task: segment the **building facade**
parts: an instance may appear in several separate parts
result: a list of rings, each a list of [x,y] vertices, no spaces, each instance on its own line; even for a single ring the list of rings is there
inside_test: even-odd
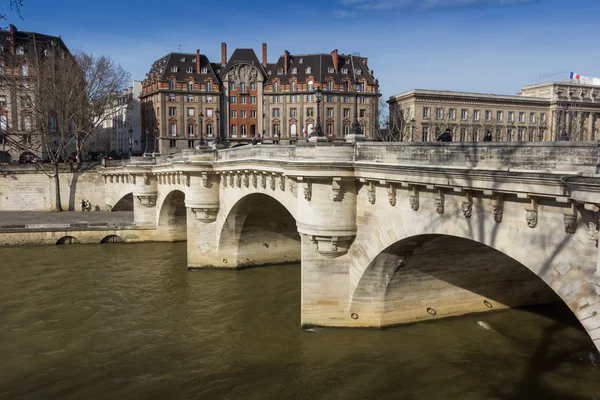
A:
[[[253,137],[276,140],[283,144],[293,144],[307,139],[316,126],[318,115],[324,134],[334,138],[342,138],[349,133],[354,116],[354,104],[357,103],[357,118],[365,135],[371,139],[379,128],[378,111],[379,91],[378,82],[368,68],[368,59],[360,56],[338,54],[337,50],[327,54],[292,55],[286,50],[274,64],[267,61],[267,44],[262,44],[262,57],[260,62],[253,49],[236,49],[228,59],[226,43],[221,43],[221,63],[213,63],[198,51],[194,54],[171,53],[155,62],[142,84],[141,105],[143,134],[148,137],[147,152],[168,154],[181,149],[226,142],[233,146],[252,142]],[[315,94],[319,88],[323,94],[322,102],[317,102]]]
[[[19,31],[12,23],[9,30],[0,32],[0,162],[9,162],[17,160],[23,153],[32,153],[41,159],[45,159],[44,148],[41,142],[40,136],[35,134],[35,120],[30,103],[33,90],[31,86],[35,81],[35,70],[31,64],[33,59],[50,56],[57,49],[68,54],[69,50],[60,37],[33,32]],[[56,130],[56,119],[50,117],[48,122],[50,134]],[[65,157],[76,148],[73,143],[65,149]]]
[[[482,141],[486,134],[490,134],[493,141],[555,141],[560,140],[583,141],[598,141],[600,126],[600,86],[583,85],[575,81],[565,81],[540,84],[523,87],[518,95],[501,95],[433,90],[413,90],[393,96],[388,100],[390,111],[388,135],[391,140],[408,141],[434,141],[447,128],[451,129],[454,141]]]

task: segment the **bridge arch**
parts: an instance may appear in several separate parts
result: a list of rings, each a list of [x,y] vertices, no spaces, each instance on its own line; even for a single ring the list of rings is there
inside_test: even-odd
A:
[[[158,207],[160,211],[157,218],[157,232],[161,240],[170,241],[185,241],[187,237],[187,212],[185,204],[185,193],[180,190],[173,190],[166,195]]]
[[[134,197],[132,192],[128,193],[123,196],[112,206],[111,211],[134,211]]]
[[[224,217],[219,225],[218,245],[219,259],[223,258],[223,262],[233,267],[242,267],[289,262],[299,262],[301,257],[301,247],[300,236],[297,230],[295,216],[290,209],[273,196],[262,193],[252,193],[241,196],[223,213]]]
[[[595,319],[595,310],[600,304],[594,282],[595,250],[582,246],[582,236],[567,234],[560,230],[561,220],[556,221],[559,228],[541,229],[529,229],[523,219],[521,227],[509,222],[497,223],[484,212],[474,213],[471,219],[402,210],[388,220],[381,218],[373,226],[363,227],[350,251],[350,311],[359,326],[384,326],[505,307],[542,303],[560,299],[570,308],[600,349],[600,344]]]

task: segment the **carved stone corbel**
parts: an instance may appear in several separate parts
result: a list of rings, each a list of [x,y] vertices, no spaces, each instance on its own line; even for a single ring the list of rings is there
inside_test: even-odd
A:
[[[341,178],[339,177],[334,177],[332,181],[332,197],[333,201],[337,202],[341,202],[343,199],[344,194],[343,194],[341,182]]]
[[[472,217],[473,207],[473,203],[472,196],[470,192],[465,192],[463,196],[461,196],[461,206],[463,213],[466,218],[470,218]]]
[[[290,178],[289,182],[289,186],[290,192],[291,192],[293,196],[297,198],[297,185],[296,181]]]
[[[537,198],[532,197],[530,200],[530,203],[525,203],[524,208],[526,211],[526,217],[527,223],[530,228],[534,228],[537,226],[538,220],[538,203]]]
[[[443,215],[445,210],[445,197],[444,190],[440,188],[439,187],[434,195],[434,200],[437,214]]]
[[[206,173],[202,173],[201,179],[202,183],[202,186],[205,188],[210,188],[211,186],[210,176]]]
[[[182,183],[181,176],[182,178],[181,174],[182,174],[181,172],[177,172],[176,176],[177,184],[179,185]]]
[[[316,245],[316,251],[323,256],[327,258],[335,258],[343,255],[347,253],[350,246],[354,238],[353,236],[323,236],[311,235],[310,240]]]
[[[223,174],[221,174],[220,177],[222,185],[223,188],[227,188],[227,176]]]
[[[276,176],[275,174],[271,174],[270,179],[270,187],[273,192],[276,188]]]
[[[252,173],[252,186],[255,188],[257,188],[258,182],[258,177],[256,172]]]
[[[284,175],[283,174],[279,176],[280,180],[280,189],[281,191],[285,191],[285,187],[286,187],[285,183],[286,179]]]
[[[110,183],[113,183],[114,181],[114,177],[113,175],[109,175],[109,179]]]
[[[577,210],[576,203],[570,203],[569,207],[563,208],[565,232],[569,234],[575,234],[577,227]]]
[[[215,220],[216,220],[216,215],[217,213],[215,209],[210,208],[196,207],[191,208],[191,209],[195,216],[196,220],[198,220],[204,222],[211,222]]]
[[[239,188],[241,188],[241,175],[239,172],[235,174],[235,185]]]
[[[267,183],[267,178],[266,174],[262,174],[261,177],[261,187],[264,189],[266,189]]]
[[[420,207],[419,191],[417,186],[410,186],[409,190],[411,191],[409,199],[409,203],[413,211],[418,211]]]
[[[493,208],[493,215],[494,221],[499,224],[502,220],[503,216],[503,208],[504,204],[503,195],[501,194],[497,194],[497,195],[493,200],[492,198],[491,204]]]
[[[189,187],[191,182],[191,178],[189,173],[186,173],[185,176],[185,184],[188,188]]]
[[[374,183],[375,182],[369,181],[367,183],[367,195],[369,203],[371,203],[373,206],[376,202],[376,187]]]
[[[142,206],[147,207],[154,207],[156,204],[157,198],[157,194],[139,194],[134,196],[136,196]]]
[[[312,197],[312,186],[311,181],[302,177],[298,177],[298,181],[301,185],[303,190],[304,199],[308,201],[311,201]]]
[[[234,176],[233,174],[229,174],[229,185],[232,189],[234,186]]]
[[[249,173],[245,172],[243,176],[243,179],[244,187],[248,188],[250,184],[250,178]]]
[[[388,183],[387,190],[389,203],[392,207],[396,205],[397,199],[397,192],[394,183]]]
[[[590,221],[588,224],[588,233],[591,241],[596,241],[600,240],[600,232],[598,228],[598,224],[594,221]]]

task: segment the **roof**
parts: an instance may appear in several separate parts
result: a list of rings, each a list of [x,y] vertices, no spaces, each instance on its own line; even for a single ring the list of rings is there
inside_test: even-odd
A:
[[[394,101],[401,100],[406,98],[422,96],[425,97],[445,97],[454,99],[459,98],[465,99],[482,100],[521,102],[542,102],[546,103],[550,100],[544,98],[528,96],[510,95],[502,95],[481,93],[465,92],[454,91],[434,90],[414,89],[390,97],[389,101]]]
[[[352,80],[357,79],[366,78],[368,83],[374,85],[375,81],[369,70],[365,59],[359,56],[347,55],[342,54],[338,55],[338,70],[336,73],[334,69],[333,53],[322,53],[320,54],[303,54],[295,55],[289,54],[287,73],[283,72],[284,68],[285,56],[280,56],[279,60],[274,64],[268,64],[267,72],[269,76],[267,84],[272,83],[273,79],[278,78],[282,84],[287,84],[293,76],[299,81],[305,81],[311,75],[316,82],[325,82],[327,77],[332,77],[335,83],[342,83],[348,78]],[[295,67],[297,73],[293,73]],[[347,70],[347,73],[341,72]],[[282,71],[281,75],[278,71]]]
[[[232,67],[237,64],[243,64],[252,65],[258,68],[258,69],[266,78],[266,72],[264,68],[258,59],[253,49],[247,48],[236,48],[233,53],[229,59],[225,67],[221,71],[220,77],[223,78]]]
[[[176,81],[185,81],[192,77],[196,80],[201,81],[209,77],[216,81],[218,80],[213,68],[208,58],[202,54],[200,56],[200,71],[197,70],[196,53],[169,53],[154,62],[147,77],[151,79],[156,78],[160,80],[166,80],[174,75]],[[177,72],[172,71],[172,67],[177,67]],[[206,68],[206,73],[201,72],[203,68]]]
[[[15,38],[15,46],[23,46],[26,51],[36,48],[40,51],[53,47],[61,47],[64,51],[69,52],[69,50],[60,36],[55,36],[41,33],[24,31],[20,31],[13,25],[11,25],[10,30],[5,30],[0,32],[0,46],[1,44],[6,52],[11,47],[11,38],[14,31]]]

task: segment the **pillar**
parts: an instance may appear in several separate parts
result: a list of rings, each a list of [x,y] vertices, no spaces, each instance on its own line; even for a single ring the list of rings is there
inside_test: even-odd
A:
[[[219,208],[219,189],[218,176],[213,172],[206,171],[195,173],[190,176],[190,188],[187,193],[185,202],[187,210],[187,249],[188,269],[219,267],[225,266],[217,258],[217,248],[218,250],[216,221]]]
[[[134,202],[134,223],[139,226],[144,227],[156,227],[157,223],[157,210],[156,203],[158,194],[156,177],[149,173],[144,173],[135,177],[135,184],[133,192]]]
[[[298,182],[298,217],[297,226],[301,236],[302,245],[301,302],[301,326],[349,326],[349,261],[348,250],[356,234],[356,204],[357,190],[353,179],[344,179],[340,177],[312,179],[308,177],[299,177]]]

